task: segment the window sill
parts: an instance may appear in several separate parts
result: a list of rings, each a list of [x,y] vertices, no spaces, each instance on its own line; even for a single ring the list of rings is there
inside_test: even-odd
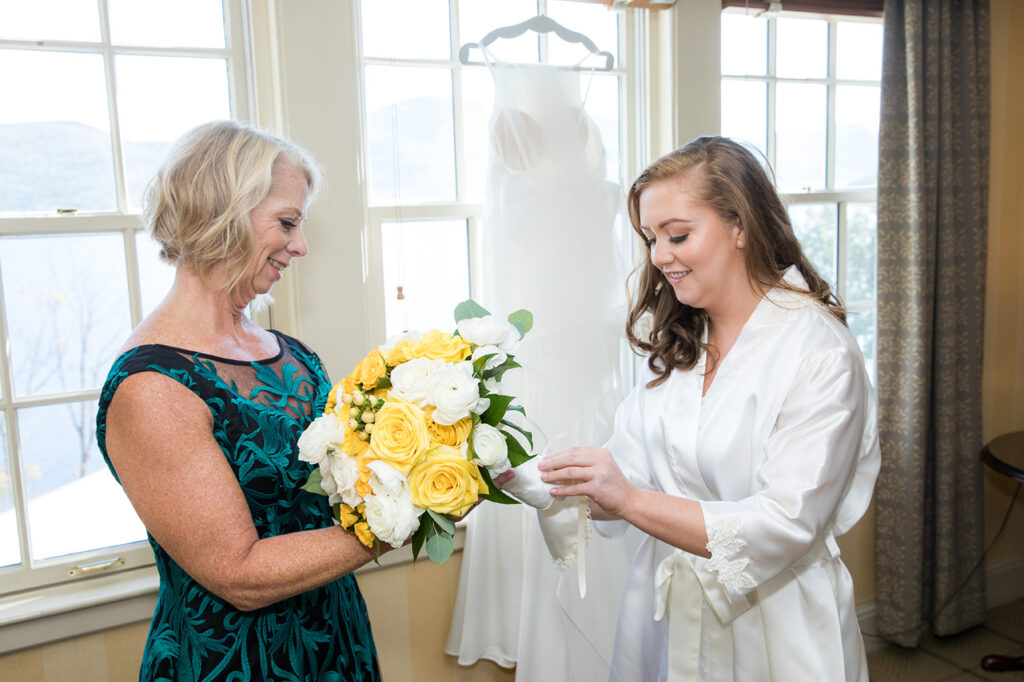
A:
[[[66,638],[81,636],[108,629],[150,620],[155,608],[159,579],[155,565],[116,574],[32,590],[0,598],[0,655],[22,649],[35,647]],[[377,563],[371,562],[356,570],[356,575],[412,562],[411,548],[406,546],[383,555]],[[461,551],[465,538],[465,529],[461,523],[456,528],[455,551]],[[419,561],[430,561],[423,553]]]

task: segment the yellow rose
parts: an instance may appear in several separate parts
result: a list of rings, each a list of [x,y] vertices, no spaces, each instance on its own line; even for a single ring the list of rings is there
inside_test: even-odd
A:
[[[405,475],[419,459],[423,452],[429,447],[430,439],[425,423],[426,417],[422,409],[415,405],[399,398],[391,398],[376,413],[370,445],[371,455],[390,464]]]
[[[363,455],[370,447],[369,442],[360,438],[357,432],[346,425],[345,430],[345,434],[341,449],[346,453],[355,456]],[[340,418],[347,421],[349,415],[345,414]]]
[[[416,344],[416,356],[443,360],[447,362],[461,362],[470,356],[471,352],[470,344],[461,337],[448,334],[435,330],[429,330]]]
[[[457,447],[461,445],[467,438],[472,430],[472,417],[466,417],[453,425],[444,425],[436,423],[433,419],[427,417],[426,424],[432,443],[438,445],[446,445]]]
[[[359,476],[354,486],[358,495],[364,499],[373,492],[369,483],[371,472],[368,467],[371,457],[367,456],[360,456],[356,458],[359,472]],[[360,505],[359,510],[360,514],[363,514],[364,505]]]
[[[376,386],[381,377],[385,376],[387,369],[384,359],[379,350],[376,349],[371,352],[359,362],[352,372],[350,376],[353,382],[368,390]]]
[[[339,401],[338,397],[339,393],[344,393],[345,391],[341,388],[343,382],[340,382],[333,385],[328,395],[325,410],[325,414],[334,412]]]
[[[369,527],[368,522],[359,522],[354,525],[352,529],[360,541],[368,548],[372,548],[374,544],[375,538]]]
[[[414,505],[440,513],[462,516],[476,503],[480,494],[488,493],[488,488],[482,477],[476,464],[466,459],[459,450],[449,446],[441,445],[429,450],[420,462],[407,475]]]
[[[385,360],[388,366],[394,367],[415,357],[415,345],[408,339],[404,339],[388,350],[385,356]]]
[[[359,520],[359,516],[351,506],[344,504],[340,504],[337,509],[336,516],[344,528],[348,529]]]

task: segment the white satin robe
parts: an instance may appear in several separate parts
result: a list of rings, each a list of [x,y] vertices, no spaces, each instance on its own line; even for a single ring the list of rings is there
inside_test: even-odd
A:
[[[606,445],[629,478],[638,486],[701,501],[712,559],[698,557],[646,536],[635,557],[622,601],[610,678],[615,681],[696,680],[722,682],[868,681],[865,652],[855,612],[852,578],[840,558],[835,537],[847,532],[867,510],[880,464],[874,395],[859,348],[848,329],[810,298],[776,288],[758,305],[719,369],[706,395],[702,397],[703,360],[692,371],[675,371],[663,385],[645,388],[652,375],[645,367],[635,388],[618,409],[614,434]],[[613,536],[625,522],[598,522],[600,532]],[[785,279],[802,288],[806,286],[797,269],[791,268]]]

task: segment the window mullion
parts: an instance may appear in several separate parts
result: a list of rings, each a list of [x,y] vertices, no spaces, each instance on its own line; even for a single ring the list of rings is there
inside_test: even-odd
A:
[[[767,96],[767,128],[765,153],[769,166],[774,170],[777,166],[776,154],[777,150],[776,115],[777,93],[777,19],[773,17],[768,19],[768,74],[767,83],[768,87]]]
[[[27,502],[22,473],[23,468],[21,459],[16,410],[14,409],[13,368],[10,359],[10,345],[8,341],[8,328],[6,316],[6,306],[0,304],[0,347],[4,351],[3,370],[0,374],[0,387],[2,387],[2,398],[0,404],[3,408],[5,425],[7,454],[10,471],[21,567],[28,567],[30,559],[29,531],[27,521]],[[0,276],[0,301],[4,300],[3,282]]]
[[[835,189],[837,133],[836,119],[837,107],[836,85],[837,41],[837,23],[833,21],[828,21],[828,61],[826,86],[827,100],[826,167],[826,188]]]
[[[110,124],[110,131],[118,212],[123,215],[127,213],[127,192],[124,156],[124,147],[121,139],[116,91],[116,75],[114,65],[114,56],[111,40],[107,0],[98,0],[99,5],[101,38],[100,49],[103,55],[104,66],[107,89],[108,113]]]

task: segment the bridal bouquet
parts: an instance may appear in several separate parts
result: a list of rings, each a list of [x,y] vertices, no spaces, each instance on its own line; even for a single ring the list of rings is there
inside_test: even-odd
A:
[[[495,317],[469,299],[455,307],[456,332],[408,332],[371,351],[329,394],[324,414],[313,421],[298,439],[299,459],[317,465],[302,489],[329,497],[336,522],[353,532],[365,546],[378,548],[381,541],[398,548],[411,537],[414,559],[424,546],[430,559],[441,564],[453,551],[455,521],[482,499],[505,503],[517,503],[491,484],[491,477],[531,460],[532,434],[509,418],[508,411],[526,412],[501,388],[503,373],[518,366],[511,351],[532,326],[532,314],[522,309],[508,316],[507,321]]]

